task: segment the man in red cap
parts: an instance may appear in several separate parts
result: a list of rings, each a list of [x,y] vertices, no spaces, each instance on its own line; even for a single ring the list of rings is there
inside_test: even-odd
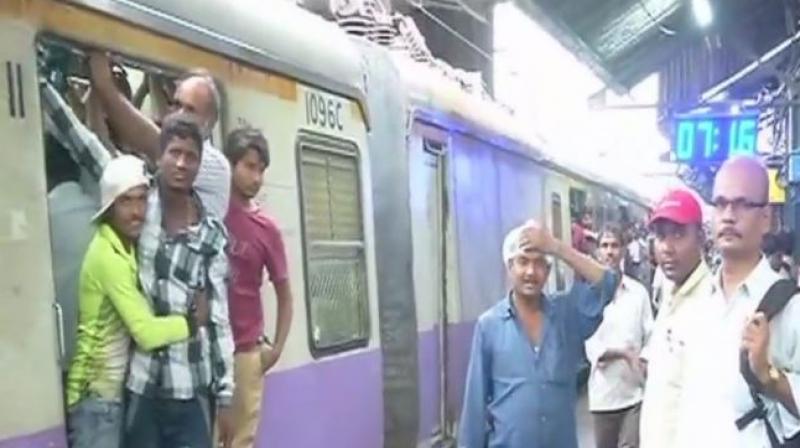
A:
[[[701,327],[696,310],[698,303],[709,296],[711,289],[711,274],[703,258],[703,251],[705,238],[702,225],[702,209],[694,194],[687,190],[679,189],[668,192],[657,205],[650,220],[649,226],[655,237],[655,249],[666,281],[652,294],[661,296],[659,312],[646,348],[642,355],[648,362],[648,374],[641,414],[640,441],[642,448],[672,447],[682,399],[682,391],[685,380],[686,347],[695,331]]]

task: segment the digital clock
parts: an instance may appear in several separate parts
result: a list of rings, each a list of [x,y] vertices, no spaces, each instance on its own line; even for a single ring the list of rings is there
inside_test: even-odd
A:
[[[738,155],[755,155],[757,148],[758,126],[758,115],[750,113],[734,115],[686,115],[676,117],[674,122],[673,143],[673,152],[677,162],[695,165],[719,163],[730,157]]]

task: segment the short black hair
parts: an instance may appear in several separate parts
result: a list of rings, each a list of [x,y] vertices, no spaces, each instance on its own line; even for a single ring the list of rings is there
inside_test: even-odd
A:
[[[255,150],[261,160],[265,164],[265,168],[270,166],[270,155],[268,142],[261,131],[248,125],[238,128],[229,133],[224,148],[224,153],[233,167],[245,156],[248,150]]]
[[[167,146],[174,138],[189,139],[195,143],[199,153],[202,154],[203,148],[203,140],[200,130],[198,117],[196,115],[183,112],[176,112],[168,115],[164,119],[161,130],[159,143],[162,154]]]
[[[598,234],[598,243],[605,235],[609,235],[615,238],[620,244],[620,245],[625,246],[628,242],[623,231],[621,227],[615,224],[606,224]]]

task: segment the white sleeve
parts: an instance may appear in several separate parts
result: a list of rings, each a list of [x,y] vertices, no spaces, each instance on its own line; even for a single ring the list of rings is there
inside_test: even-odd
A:
[[[795,403],[800,407],[800,295],[793,298],[780,314],[772,326],[772,331],[770,348],[772,360],[776,367],[784,373],[790,385]],[[772,424],[777,428],[781,428],[784,437],[788,438],[800,433],[800,420],[787,409],[776,401],[771,400],[771,406],[777,407],[777,412],[770,412],[771,420],[777,417],[779,425]]]

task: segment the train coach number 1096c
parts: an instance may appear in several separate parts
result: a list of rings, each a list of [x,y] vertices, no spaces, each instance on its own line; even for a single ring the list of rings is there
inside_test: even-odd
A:
[[[344,126],[343,125],[341,116],[343,105],[339,100],[324,96],[315,92],[305,92],[306,112],[306,121],[311,125],[342,131]]]

